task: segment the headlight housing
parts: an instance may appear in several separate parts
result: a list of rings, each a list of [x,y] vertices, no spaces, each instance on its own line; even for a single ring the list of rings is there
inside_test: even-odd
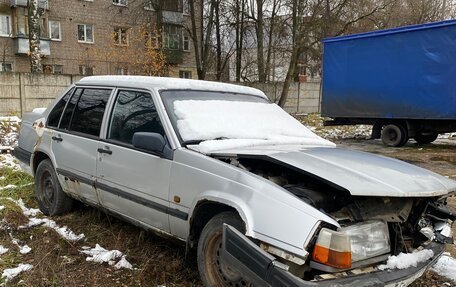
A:
[[[351,268],[352,263],[361,261],[388,253],[390,252],[390,243],[388,227],[386,223],[382,221],[369,221],[341,228],[337,231],[332,230],[325,228],[321,229],[312,254],[312,259],[316,262],[341,269],[346,269]]]

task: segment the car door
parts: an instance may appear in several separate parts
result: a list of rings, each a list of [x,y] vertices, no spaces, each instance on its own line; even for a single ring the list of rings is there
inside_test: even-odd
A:
[[[51,147],[55,160],[56,170],[63,188],[68,192],[73,194],[78,197],[95,204],[99,204],[97,192],[94,186],[96,175],[97,151],[100,132],[104,114],[112,89],[98,88],[82,88],[77,88],[67,102],[57,129],[53,131]]]
[[[139,222],[150,227],[169,232],[169,221],[168,217],[169,207],[168,196],[170,172],[172,161],[133,147],[132,140],[134,132],[149,132],[158,133],[165,136],[164,130],[150,93],[142,91],[126,90],[118,90],[112,107],[112,111],[108,121],[105,139],[98,145],[97,184],[99,191],[101,204],[108,209]]]

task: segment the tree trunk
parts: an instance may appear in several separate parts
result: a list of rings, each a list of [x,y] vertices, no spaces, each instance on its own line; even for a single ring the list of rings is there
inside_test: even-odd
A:
[[[258,76],[258,80],[263,83],[266,82],[266,78],[264,58],[264,30],[263,7],[263,1],[265,0],[257,0],[257,12],[257,21],[256,25],[257,43],[257,56]]]
[[[221,40],[220,21],[220,4],[221,0],[216,0],[214,1],[215,7],[214,6],[215,14],[215,20],[216,40],[216,80],[219,81],[221,80],[222,70],[222,44]]]
[[[29,37],[29,48],[30,52],[31,72],[34,73],[42,73],[41,55],[40,46],[40,10],[38,0],[28,0],[28,15]]]
[[[279,106],[283,108],[287,100],[288,95],[289,91],[289,88],[293,80],[299,54],[298,48],[294,46],[292,50],[292,53],[289,66],[286,77],[284,82],[282,91],[280,99],[278,103]]]
[[[236,81],[239,82],[241,77],[242,62],[243,44],[244,25],[245,7],[245,0],[236,0],[236,65],[235,69],[236,75]]]

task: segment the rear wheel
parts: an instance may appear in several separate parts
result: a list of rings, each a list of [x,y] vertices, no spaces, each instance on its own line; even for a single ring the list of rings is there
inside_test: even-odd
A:
[[[50,160],[42,160],[38,166],[35,176],[35,193],[40,210],[46,215],[59,215],[70,211],[74,201],[66,195],[63,191],[58,180],[55,170]]]
[[[237,287],[246,286],[252,286],[251,284],[243,279],[241,274],[232,269],[228,266],[223,264],[220,259],[220,253],[222,245],[222,229],[224,223],[228,224],[245,233],[245,225],[235,212],[223,212],[213,217],[205,226],[200,236],[198,243],[197,257],[199,273],[203,283],[206,286],[228,287],[229,286]]]
[[[381,133],[381,137],[382,141],[386,146],[395,147],[400,147],[406,144],[408,140],[408,136],[407,129],[401,125],[394,124],[391,124],[384,126]]]
[[[428,144],[436,140],[438,136],[438,134],[436,133],[418,133],[414,138],[417,143],[422,144]]]

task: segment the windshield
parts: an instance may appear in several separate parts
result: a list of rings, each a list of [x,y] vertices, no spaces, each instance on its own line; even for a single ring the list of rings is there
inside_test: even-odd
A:
[[[205,151],[217,149],[273,144],[299,144],[322,145],[333,145],[315,134],[278,106],[261,97],[250,95],[205,91],[167,90],[160,92],[171,121],[183,145],[192,144],[199,144]]]

